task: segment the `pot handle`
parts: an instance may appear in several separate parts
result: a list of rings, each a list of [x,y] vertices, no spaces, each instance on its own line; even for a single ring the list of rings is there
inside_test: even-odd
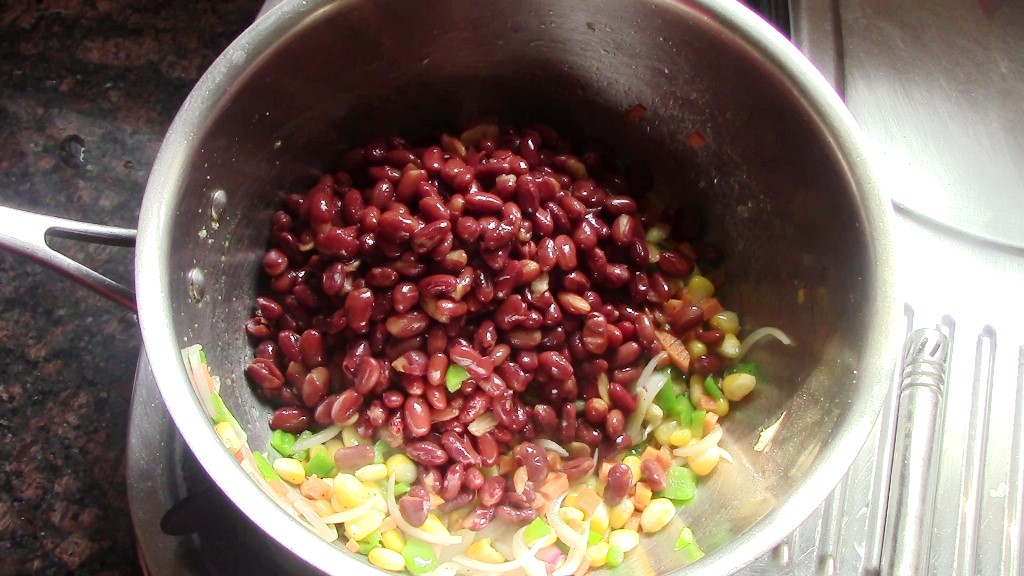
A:
[[[105,297],[131,310],[136,311],[135,295],[132,290],[108,278],[63,254],[52,249],[47,242],[48,236],[52,236],[104,245],[130,247],[134,246],[136,241],[136,230],[91,224],[0,206],[0,247],[21,254],[49,267]]]

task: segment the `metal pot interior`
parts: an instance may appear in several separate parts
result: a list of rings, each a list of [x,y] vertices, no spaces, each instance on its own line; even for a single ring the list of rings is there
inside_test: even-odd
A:
[[[428,134],[482,113],[510,121],[542,120],[567,133],[597,139],[612,147],[631,171],[651,174],[650,190],[662,203],[700,206],[708,238],[725,252],[728,283],[719,296],[739,313],[745,330],[777,325],[794,338],[793,349],[766,342],[753,353],[767,380],[727,418],[725,446],[735,458],[702,484],[696,501],[680,512],[709,556],[699,566],[718,573],[737,568],[776,543],[818,504],[848,467],[875,417],[888,376],[889,285],[885,215],[836,99],[783,42],[740,8],[712,3],[643,1],[474,3],[378,1],[284,4],[253,26],[210,70],[175,121],[150,184],[143,213],[138,280],[143,331],[151,358],[197,342],[205,346],[213,371],[225,378],[223,394],[257,450],[267,447],[269,407],[258,402],[242,374],[252,354],[243,330],[257,288],[270,215],[287,192],[304,191],[347,148],[374,136]],[[315,546],[314,534],[266,525],[294,523],[267,499],[238,490],[230,458],[207,432],[182,431],[222,489],[276,537],[323,569],[352,569],[346,553]],[[179,428],[195,426],[200,408],[179,391],[190,389],[174,358],[156,361],[158,381]],[[664,575],[684,567],[672,547],[677,530],[667,529],[627,566]],[[785,422],[767,451],[753,451],[758,432],[786,412]],[[227,200],[215,223],[211,217],[212,197],[221,190]],[[197,269],[203,273],[202,298],[197,302],[189,291]],[[694,130],[708,138],[699,151],[685,143]],[[639,103],[647,111],[633,123],[623,114]]]

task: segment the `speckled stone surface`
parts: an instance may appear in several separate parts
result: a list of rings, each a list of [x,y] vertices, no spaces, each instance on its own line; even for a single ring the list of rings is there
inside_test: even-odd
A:
[[[133,227],[137,217],[147,175],[168,125],[191,87],[216,56],[255,16],[263,0],[8,0],[0,4],[0,204],[68,218]],[[40,574],[117,575],[140,574],[125,490],[125,446],[131,389],[140,343],[134,315],[22,257],[0,252],[0,575]],[[55,247],[125,283],[131,281],[133,252],[129,249],[86,246],[58,240]]]

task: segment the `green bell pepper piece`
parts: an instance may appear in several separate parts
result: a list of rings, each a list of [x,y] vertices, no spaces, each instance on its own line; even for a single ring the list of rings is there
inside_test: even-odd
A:
[[[679,502],[685,502],[690,500],[695,496],[697,489],[697,477],[695,473],[687,467],[674,465],[669,467],[666,476],[666,488],[656,493],[656,497],[662,497]]]
[[[710,397],[717,401],[723,398],[723,394],[716,381],[713,376],[707,376],[704,381],[704,389]]]
[[[271,464],[263,454],[259,452],[253,452],[252,455],[258,471],[260,472],[264,479],[268,481],[275,480],[280,480],[279,476],[273,468]]]
[[[703,437],[704,420],[705,420],[707,413],[705,410],[696,410],[692,412],[690,422],[690,429],[694,438],[698,439]]]
[[[294,451],[294,445],[296,441],[296,436],[283,430],[274,430],[271,435],[270,442],[271,447],[279,454],[284,457],[291,457]]]
[[[329,455],[325,447],[321,446],[316,446],[310,449],[309,459],[305,464],[305,469],[308,476],[315,475],[321,478],[332,477],[336,474],[336,469],[333,460]]]
[[[448,368],[445,377],[445,382],[447,390],[454,393],[460,389],[464,381],[468,379],[469,375],[465,368],[455,363],[451,363]]]
[[[413,575],[418,576],[430,572],[436,568],[438,564],[436,555],[432,547],[426,543],[416,539],[408,538],[402,552],[407,570]]]

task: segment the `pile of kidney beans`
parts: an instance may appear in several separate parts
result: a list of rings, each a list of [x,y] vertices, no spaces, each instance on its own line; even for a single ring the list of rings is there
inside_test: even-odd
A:
[[[421,466],[421,486],[440,493],[452,510],[476,499],[501,517],[517,523],[533,517],[528,494],[506,491],[502,479],[486,481],[480,469],[512,450],[534,481],[548,472],[544,452],[530,441],[541,438],[615,452],[632,445],[623,425],[637,403],[630,390],[647,360],[661,350],[654,322],[679,334],[703,325],[700,307],[684,307],[667,316],[661,307],[675,292],[674,283],[693,272],[693,256],[661,248],[653,264],[644,230],[664,218],[692,221],[691,215],[642,215],[623,178],[614,172],[608,155],[596,148],[576,150],[552,128],[537,124],[521,130],[480,123],[457,138],[443,134],[438,145],[414,146],[398,137],[373,141],[342,156],[338,173],[323,175],[307,193],[289,195],[271,220],[270,247],[261,262],[269,280],[245,329],[255,342],[255,358],[245,372],[263,396],[277,406],[270,426],[295,433],[333,423],[354,424],[361,435],[403,445],[407,455]],[[562,465],[572,480],[592,470],[593,458],[579,453]],[[470,376],[456,392],[446,390],[445,375],[451,362],[463,366]],[[693,360],[692,371],[708,374],[721,369],[721,359],[711,352]],[[489,411],[497,424],[480,435],[469,432],[468,426]],[[606,401],[598,391],[598,378],[608,378]]]

